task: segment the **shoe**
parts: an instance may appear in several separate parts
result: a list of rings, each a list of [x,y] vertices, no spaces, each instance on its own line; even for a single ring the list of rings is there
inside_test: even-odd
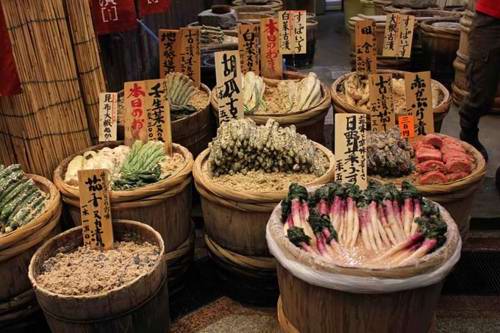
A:
[[[488,154],[486,149],[481,143],[479,140],[478,135],[478,130],[466,130],[462,129],[460,135],[460,139],[468,143],[478,150],[483,156],[485,159],[487,163],[488,160]]]

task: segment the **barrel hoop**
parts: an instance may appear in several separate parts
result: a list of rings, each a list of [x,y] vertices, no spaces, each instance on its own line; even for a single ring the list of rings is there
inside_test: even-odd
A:
[[[289,321],[284,312],[282,302],[281,295],[278,299],[277,308],[277,315],[279,324],[281,329],[286,333],[300,333],[298,329],[294,327],[292,323]]]

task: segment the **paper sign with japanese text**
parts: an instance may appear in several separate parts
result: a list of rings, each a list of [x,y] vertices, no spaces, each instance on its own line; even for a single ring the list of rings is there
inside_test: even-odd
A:
[[[415,21],[415,17],[410,15],[392,14],[388,15],[387,14],[384,38],[384,46],[382,55],[385,57],[396,57],[409,58],[411,54]]]
[[[281,54],[305,54],[307,51],[307,14],[305,10],[291,10],[287,11],[278,11],[278,20],[280,41],[279,45]]]
[[[165,80],[162,79],[158,80],[149,80],[145,81],[146,87],[145,107],[147,114],[148,121],[147,122],[148,141],[160,141],[164,142],[165,150],[168,155],[172,155],[172,139],[170,113],[170,105],[167,98],[167,94],[165,84]]]
[[[147,142],[147,112],[145,109],[146,86],[144,81],[137,81],[133,82],[125,82],[124,87],[124,107],[125,105],[124,113],[124,136],[126,145],[132,145],[137,139],[143,142]]]
[[[166,29],[160,29],[159,32],[159,54],[160,64],[159,68],[160,72],[160,78],[164,78],[168,73],[179,72],[181,71],[180,66],[180,58],[178,54],[179,45],[178,30]]]
[[[356,184],[362,189],[366,189],[368,184],[367,179],[366,139],[367,116],[360,114],[335,114],[335,154],[336,164],[335,169],[335,180],[344,183]]]
[[[186,75],[194,81],[196,87],[200,87],[201,77],[200,42],[200,28],[180,28],[179,35],[180,33],[180,43],[179,54],[180,72]]]
[[[412,139],[415,137],[415,117],[411,115],[407,115],[403,116],[400,116],[398,119],[399,126],[401,137],[405,138]]]
[[[118,93],[109,93],[105,92],[99,94],[99,142],[117,141],[117,121],[118,99]]]
[[[110,189],[110,181],[109,170],[105,169],[95,169],[91,170],[78,170],[80,202],[80,206],[82,229],[84,245],[98,248],[109,249],[113,247],[113,234],[111,210],[109,191]]]
[[[432,102],[431,75],[429,71],[416,73],[406,72],[404,76],[405,82],[406,106],[406,111],[407,115],[415,116],[415,136],[422,136],[434,132],[434,120]]]
[[[215,53],[215,62],[216,72],[217,90],[219,123],[236,118],[243,118],[244,114],[243,110],[242,91],[242,78],[240,66],[239,51],[235,50],[236,51],[223,51]]]
[[[239,23],[238,26],[238,36],[241,65],[242,74],[245,74],[250,71],[254,72],[256,75],[260,75],[260,63],[259,40],[259,25],[250,23]]]
[[[375,31],[376,27],[375,21],[371,20],[362,20],[355,23],[355,37],[356,69],[357,73],[375,73],[377,69],[377,47]]]
[[[369,93],[370,91],[369,99],[371,110],[370,117],[371,131],[378,132],[385,132],[396,126],[395,115],[393,105],[392,78],[392,74],[369,74]]]
[[[279,48],[279,28],[277,18],[263,18],[260,22],[260,41],[261,63],[261,74],[265,77],[275,79],[281,79],[283,70],[282,55]]]

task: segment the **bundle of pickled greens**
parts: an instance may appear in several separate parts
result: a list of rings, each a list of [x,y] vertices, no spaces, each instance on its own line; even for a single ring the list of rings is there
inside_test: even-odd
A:
[[[239,173],[245,174],[250,171],[260,170],[267,173],[278,172],[299,172],[320,175],[324,174],[325,170],[324,163],[319,162],[320,154],[313,141],[298,133],[293,125],[289,127],[279,127],[279,123],[270,118],[265,125],[258,126],[253,120],[246,118],[223,123],[219,128],[217,135],[209,146],[210,153],[208,161],[210,170],[214,176]]]
[[[78,186],[78,171],[90,169],[109,169],[111,176],[112,190],[130,190],[154,183],[171,176],[185,164],[185,159],[180,153],[173,153],[172,157],[166,154],[163,143],[158,141],[150,141],[144,144],[140,141],[136,141],[131,148],[123,145],[113,148],[106,147],[98,151],[89,151],[75,157],[68,165],[65,176],[65,182],[71,185]]]
[[[400,191],[393,185],[380,185],[372,184],[363,192],[358,186],[333,183],[323,186],[311,194],[302,186],[295,184],[290,185],[288,196],[281,204],[284,232],[292,243],[303,250],[332,263],[356,267],[386,268],[416,263],[428,254],[441,247],[446,242],[447,225],[444,221],[437,205],[421,196],[410,183],[404,182]]]
[[[48,195],[38,188],[32,179],[29,179],[18,164],[14,164],[6,167],[0,164],[0,234],[7,233],[23,226],[30,222],[44,211],[48,197]]]

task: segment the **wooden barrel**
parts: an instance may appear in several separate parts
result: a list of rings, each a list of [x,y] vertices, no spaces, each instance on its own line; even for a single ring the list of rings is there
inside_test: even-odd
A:
[[[236,191],[230,188],[223,187],[212,182],[206,171],[206,165],[209,153],[208,149],[196,158],[193,170],[195,185],[200,195],[206,234],[206,243],[212,257],[225,274],[226,283],[231,283],[240,289],[249,289],[255,293],[259,293],[264,297],[270,297],[270,291],[276,283],[275,263],[268,250],[265,238],[265,228],[270,215],[276,205],[287,195],[287,191],[267,192]],[[317,178],[312,184],[324,184],[334,179],[334,157],[331,151],[316,143],[318,148],[327,156],[330,162],[329,168],[323,176]],[[254,287],[255,283],[266,282],[258,285],[262,288],[261,292]],[[241,283],[242,279],[247,283]]]
[[[35,291],[37,299],[50,327],[53,332],[64,333],[121,332],[168,332],[170,324],[167,281],[167,270],[164,258],[165,248],[161,235],[152,228],[142,223],[126,220],[113,220],[113,227],[114,238],[119,241],[127,234],[132,234],[142,241],[146,241],[158,246],[160,250],[160,257],[149,272],[122,286],[94,296],[71,296],[57,294],[40,286],[37,279],[42,272],[42,266],[45,261],[63,250],[68,251],[83,245],[82,232],[81,227],[75,227],[53,238],[46,243],[34,254],[29,267],[29,278]]]
[[[186,148],[174,143],[174,151],[183,155],[187,164],[173,176],[156,183],[128,191],[112,191],[110,194],[112,214],[113,218],[139,220],[157,230],[165,241],[166,255],[169,272],[169,286],[173,289],[183,285],[183,276],[189,267],[193,259],[194,243],[193,236],[194,230],[191,218],[192,197],[191,172],[194,161],[191,153]],[[122,142],[114,142],[97,145],[84,150],[63,160],[54,172],[54,182],[61,192],[65,208],[71,218],[73,224],[77,226],[81,224],[80,216],[79,189],[64,182],[64,178],[68,164],[77,155],[90,150],[98,150],[105,147],[115,147]]]
[[[412,333],[430,332],[444,279],[459,259],[461,247],[460,237],[454,221],[447,212],[442,210],[448,229],[446,242],[437,250],[427,255],[417,264],[387,269],[372,270],[354,267],[339,266],[321,259],[301,250],[290,242],[283,232],[283,225],[275,213],[281,214],[281,208],[277,207],[270,220],[267,229],[267,237],[270,248],[278,263],[277,267],[280,296],[278,303],[278,320],[283,333],[305,333],[354,332],[358,333],[377,332],[397,333],[401,332]]]
[[[453,63],[459,46],[460,30],[459,18],[434,18],[421,21],[419,25],[425,62],[425,66],[431,70],[432,77],[450,89],[454,78],[454,72]]]
[[[475,5],[475,0],[470,0],[468,4],[468,9],[465,11],[463,16],[460,20],[460,34],[459,47],[457,52],[457,56],[453,64],[455,71],[455,79],[452,87],[453,95],[453,100],[456,105],[460,106],[469,94],[469,83],[466,74],[466,68],[469,61],[469,36],[475,15],[474,11]],[[497,87],[497,92],[490,112],[500,113],[500,82]]]
[[[390,0],[374,0],[375,11],[375,15],[385,15],[384,7],[388,6],[393,2]]]
[[[375,9],[375,5],[373,0],[360,0],[361,8],[361,13],[365,15],[376,15]]]
[[[344,90],[343,83],[347,78],[355,74],[355,72],[351,72],[343,75],[336,80],[333,84],[331,90],[334,112],[337,113],[361,113],[368,114],[367,112],[357,107],[352,106],[348,104],[343,97]],[[436,132],[440,131],[442,123],[450,108],[451,102],[451,97],[449,92],[444,85],[434,80],[433,81],[439,88],[441,100],[438,105],[433,109],[434,117],[434,127]],[[388,70],[379,70],[378,73],[389,73],[393,74],[393,77],[400,78],[404,77],[404,71]]]
[[[26,225],[8,234],[0,235],[0,275],[2,279],[0,286],[0,330],[6,330],[10,327],[21,323],[34,313],[39,310],[28,276],[28,267],[32,256],[40,245],[60,231],[60,219],[62,208],[59,192],[54,184],[45,178],[37,175],[28,175],[42,191],[48,195],[45,212]]]
[[[419,9],[407,8],[402,8],[396,7],[391,5],[384,7],[385,14],[396,13],[407,15],[412,15],[416,17],[426,18],[439,17],[461,17],[462,13],[463,7],[453,7],[448,9],[432,8]]]
[[[344,2],[344,8],[343,6],[344,14],[344,22],[346,30],[349,30],[349,22],[351,18],[361,13],[361,4],[360,0],[349,0]]]
[[[287,55],[283,55],[283,57],[286,61],[287,67],[298,69],[312,66],[314,63],[314,58],[316,47],[317,34],[319,23],[315,16],[308,14],[307,21],[307,37],[306,54]]]
[[[308,109],[290,113],[282,114],[245,115],[255,121],[258,125],[265,125],[268,119],[274,119],[282,126],[286,126],[295,125],[298,132],[305,135],[310,139],[321,144],[325,142],[323,127],[325,118],[331,105],[330,95],[328,87],[322,84],[322,99],[317,105]],[[297,72],[288,71],[284,73],[284,78],[294,80],[303,78],[307,75]],[[218,101],[214,87],[214,92],[212,95],[211,104],[214,115],[217,119],[218,115]],[[267,86],[275,86],[278,84],[279,80],[264,78],[264,81]]]
[[[238,7],[244,6],[249,7],[261,7],[266,8],[266,11],[278,12],[279,11],[284,10],[283,1],[279,0],[271,0],[266,3],[262,4],[252,4],[248,3],[244,0],[236,0],[232,2],[233,6]]]

